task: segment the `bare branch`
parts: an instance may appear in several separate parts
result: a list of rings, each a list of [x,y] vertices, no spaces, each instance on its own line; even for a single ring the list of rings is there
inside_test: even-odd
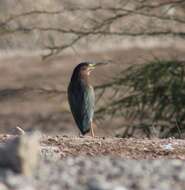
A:
[[[29,34],[35,32],[41,35],[44,33],[46,37],[50,36],[54,39],[52,44],[48,37],[40,47],[49,50],[48,54],[43,56],[44,59],[52,55],[56,55],[60,52],[64,50],[72,47],[81,40],[90,36],[109,36],[113,37],[117,36],[136,37],[152,36],[156,37],[167,36],[173,36],[181,38],[184,38],[185,34],[184,28],[185,26],[185,20],[183,16],[169,15],[160,10],[166,6],[173,7],[177,7],[184,4],[184,0],[155,1],[157,2],[143,0],[141,1],[135,1],[131,7],[128,6],[131,1],[124,1],[119,3],[119,6],[114,4],[108,5],[101,3],[97,5],[89,6],[77,6],[65,7],[59,10],[54,11],[40,10],[33,10],[15,15],[11,15],[5,20],[0,22],[0,36],[10,35],[20,33]],[[62,15],[67,13],[70,16],[74,17],[77,15],[82,18],[83,22],[76,24],[76,20],[72,21],[69,26],[56,24],[51,26],[47,23],[47,25],[41,24],[34,22],[34,15],[42,16],[43,15],[48,16],[51,20],[53,15],[57,15],[57,19],[63,19],[66,23],[65,17]],[[58,36],[66,39],[65,42],[55,45],[55,40]],[[137,23],[133,23],[131,18],[137,18],[142,20]],[[121,27],[117,26],[119,22],[122,23],[129,23],[125,26]],[[170,24],[172,21],[175,26],[173,29]],[[30,19],[33,19],[31,24],[26,21]],[[148,26],[151,22],[155,24],[152,27]],[[137,30],[136,31],[132,24],[136,25]],[[177,24],[180,29],[176,30]]]

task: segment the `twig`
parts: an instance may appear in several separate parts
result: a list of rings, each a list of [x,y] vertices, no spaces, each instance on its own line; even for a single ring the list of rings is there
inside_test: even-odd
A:
[[[16,128],[19,132],[21,135],[25,135],[26,133],[21,127],[17,126]]]

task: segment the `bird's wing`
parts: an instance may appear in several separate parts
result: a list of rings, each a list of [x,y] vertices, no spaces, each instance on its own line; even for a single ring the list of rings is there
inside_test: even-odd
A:
[[[89,86],[85,93],[86,93],[85,98],[85,106],[86,104],[84,112],[87,113],[87,116],[90,121],[92,121],[94,113],[95,97],[94,90],[92,86]]]
[[[73,92],[73,93],[68,92],[68,96],[69,102],[71,109],[72,113],[77,124],[81,132],[84,134],[90,129],[90,121],[92,121],[94,112],[94,104],[95,100],[94,91],[92,87],[81,87],[85,89],[80,89],[76,91],[76,93]]]
[[[71,110],[71,111],[76,122],[79,127],[80,123],[80,122],[82,119],[83,114],[82,114],[83,112],[83,108],[81,107],[83,107],[82,103],[84,98],[82,97],[84,96],[82,92],[81,91],[81,90],[74,91],[69,88],[68,93],[68,97],[69,103]]]

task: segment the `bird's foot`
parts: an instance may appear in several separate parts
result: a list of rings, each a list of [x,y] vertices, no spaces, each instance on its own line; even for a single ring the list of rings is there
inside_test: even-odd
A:
[[[84,138],[84,134],[83,136],[80,132],[79,137],[80,138]]]

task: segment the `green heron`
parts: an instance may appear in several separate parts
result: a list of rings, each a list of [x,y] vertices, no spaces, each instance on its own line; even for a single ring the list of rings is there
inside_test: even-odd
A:
[[[96,63],[88,62],[83,62],[76,66],[73,72],[70,83],[68,87],[68,99],[72,114],[77,125],[82,135],[84,135],[90,131],[93,138],[94,136],[94,132],[92,123],[93,119],[95,102],[95,96],[93,87],[90,85],[89,80],[89,76],[92,70],[97,66],[102,65],[107,63],[101,62]]]

